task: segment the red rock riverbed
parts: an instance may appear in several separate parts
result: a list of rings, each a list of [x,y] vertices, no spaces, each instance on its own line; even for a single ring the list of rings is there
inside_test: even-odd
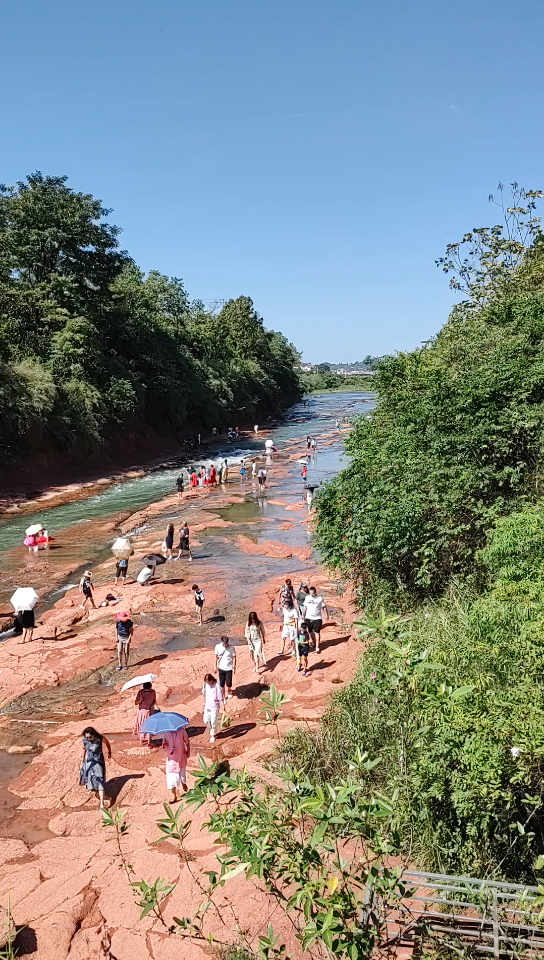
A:
[[[244,486],[236,480],[221,488],[188,495],[180,506],[172,495],[123,520],[122,530],[143,529],[133,540],[136,558],[160,549],[167,518],[188,519],[195,560],[168,561],[151,587],[142,588],[132,580],[117,589],[123,600],[118,606],[82,611],[74,588],[42,615],[32,643],[22,645],[17,637],[0,643],[0,742],[10,777],[0,779],[0,905],[9,899],[15,923],[28,926],[18,939],[22,954],[46,960],[172,960],[210,957],[209,949],[168,934],[153,916],[142,920],[108,833],[102,826],[96,802],[78,784],[82,728],[90,722],[112,740],[113,758],[107,765],[108,793],[114,807],[119,804],[131,824],[125,847],[136,877],[179,881],[165,903],[165,920],[192,913],[201,901],[200,878],[215,867],[216,846],[202,825],[210,813],[205,806],[195,813],[185,845],[195,859],[182,863],[170,843],[154,846],[159,834],[156,824],[166,799],[163,750],[143,747],[131,733],[135,713],[134,692],[119,693],[126,678],[150,671],[158,675],[154,683],[160,707],[189,716],[192,754],[188,767],[189,786],[199,753],[208,760],[228,759],[232,768],[245,768],[269,782],[272,776],[263,763],[275,747],[274,730],[258,723],[259,692],[272,681],[289,699],[279,730],[316,722],[333,687],[353,674],[359,646],[351,634],[352,607],[348,595],[318,567],[309,543],[310,525],[296,459],[306,450],[301,438],[286,442],[270,467],[267,495],[260,500],[250,477]],[[321,654],[312,654],[308,677],[297,674],[294,660],[279,656],[280,615],[274,599],[285,576],[314,583],[331,606],[331,620],[324,626]],[[225,632],[239,644],[234,698],[228,704],[231,723],[210,746],[203,726],[201,689],[204,673],[214,669],[213,646]],[[265,927],[273,907],[265,894],[238,877],[230,881],[228,895],[235,909],[225,916],[228,932],[238,923],[251,941]],[[253,608],[266,623],[268,668],[256,677],[243,636],[244,622]],[[136,625],[129,672],[115,672],[114,613],[121,608],[129,611]],[[97,604],[111,591],[114,560],[110,558],[92,567]],[[191,583],[202,586],[206,599],[203,627],[196,624]],[[300,949],[277,913],[273,922],[296,958]],[[209,929],[224,941],[226,927],[210,916]],[[338,430],[320,438],[321,449],[338,441]]]

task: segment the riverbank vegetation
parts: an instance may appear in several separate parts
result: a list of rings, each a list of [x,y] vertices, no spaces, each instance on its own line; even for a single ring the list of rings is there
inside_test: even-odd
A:
[[[513,184],[513,200],[503,203],[504,224],[473,231],[449,248],[439,264],[466,295],[435,338],[416,351],[384,359],[377,370],[378,404],[370,419],[358,422],[348,441],[349,466],[318,493],[316,539],[326,562],[352,584],[360,601],[364,648],[357,677],[334,697],[317,734],[293,733],[286,742],[288,756],[319,782],[346,770],[346,760],[358,746],[379,761],[364,782],[395,800],[395,821],[404,855],[428,869],[535,881],[544,855],[543,811],[544,697],[542,670],[544,627],[544,492],[541,479],[544,430],[544,237],[534,210],[540,191],[526,193]]]
[[[347,376],[339,374],[333,371],[316,369],[315,371],[305,371],[301,373],[301,382],[304,394],[327,392],[360,391],[372,391],[374,388],[374,376],[362,375],[361,376],[351,375]]]
[[[189,422],[205,427],[270,415],[298,400],[301,392],[298,372],[299,354],[281,333],[266,330],[249,297],[226,301],[217,315],[207,311],[202,302],[190,300],[181,280],[152,271],[145,276],[119,244],[120,229],[106,221],[109,212],[92,195],[71,191],[65,178],[34,174],[13,188],[0,187],[0,448],[5,456],[16,456],[41,448],[84,453],[129,431],[150,429],[174,435]]]

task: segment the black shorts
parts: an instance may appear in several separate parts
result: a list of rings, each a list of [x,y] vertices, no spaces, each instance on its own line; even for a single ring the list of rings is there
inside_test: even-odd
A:
[[[309,643],[302,643],[298,642],[298,651],[299,657],[307,658],[309,654]]]
[[[232,681],[233,671],[231,670],[224,671],[218,668],[219,682],[222,689],[225,685],[230,688],[232,687]]]
[[[310,632],[319,635],[321,631],[322,627],[322,619],[312,620],[306,619],[305,622]]]
[[[185,551],[189,552],[189,539],[185,537],[181,538],[180,537],[179,545],[178,549],[181,551]]]
[[[22,627],[26,629],[30,629],[34,628],[35,624],[35,619],[34,610],[26,610],[21,612],[21,619]]]

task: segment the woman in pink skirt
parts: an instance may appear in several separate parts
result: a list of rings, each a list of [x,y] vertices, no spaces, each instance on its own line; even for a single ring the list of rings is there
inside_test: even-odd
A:
[[[135,703],[139,709],[134,723],[133,734],[138,735],[142,744],[146,743],[150,745],[149,735],[140,733],[142,723],[155,711],[156,701],[156,692],[152,687],[151,682],[145,682],[136,695]]]
[[[175,732],[168,732],[163,735],[163,746],[166,751],[166,763],[165,768],[167,789],[172,790],[172,802],[177,802],[179,798],[177,792],[181,785],[185,793],[187,791],[186,774],[187,761],[190,755],[190,742],[186,729],[183,728]]]

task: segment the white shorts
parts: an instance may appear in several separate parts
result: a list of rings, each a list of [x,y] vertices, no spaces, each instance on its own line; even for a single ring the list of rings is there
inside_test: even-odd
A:
[[[175,773],[166,772],[166,783],[167,789],[172,789],[180,787],[182,783],[186,782],[185,770]]]
[[[294,641],[296,637],[296,626],[289,624],[284,624],[282,631],[282,639],[288,639]]]

